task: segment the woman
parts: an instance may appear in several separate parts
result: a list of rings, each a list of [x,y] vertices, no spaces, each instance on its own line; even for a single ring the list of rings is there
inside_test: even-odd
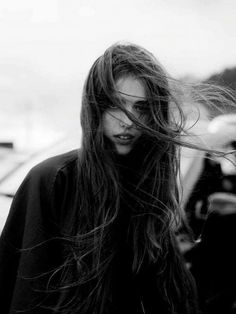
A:
[[[171,116],[172,109],[178,112],[178,122],[183,118],[182,112],[168,84],[166,75],[152,54],[140,47],[130,44],[115,44],[106,50],[104,54],[95,61],[89,73],[84,87],[81,116],[83,134],[81,150],[67,153],[47,160],[32,169],[20,187],[15,197],[1,238],[0,253],[1,297],[1,311],[5,313],[25,312],[34,313],[198,313],[197,301],[194,282],[182,259],[175,241],[175,222],[180,218],[177,183],[178,161],[177,147],[181,142],[179,137],[182,130],[182,123],[175,123]]]

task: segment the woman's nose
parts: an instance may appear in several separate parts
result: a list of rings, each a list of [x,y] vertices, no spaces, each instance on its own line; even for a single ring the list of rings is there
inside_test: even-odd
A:
[[[125,112],[122,112],[120,116],[120,125],[123,127],[132,127],[133,125],[133,121],[129,118]]]

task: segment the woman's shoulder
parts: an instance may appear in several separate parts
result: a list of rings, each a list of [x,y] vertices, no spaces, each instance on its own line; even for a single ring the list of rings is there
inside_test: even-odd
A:
[[[36,195],[43,195],[44,198],[51,198],[54,193],[60,194],[61,193],[68,193],[76,184],[78,176],[78,168],[81,151],[78,149],[48,158],[34,166],[28,173],[23,180],[20,185],[18,189],[14,198],[20,198],[24,195],[30,194],[35,196]]]
[[[63,172],[65,174],[70,172],[77,167],[78,167],[78,162],[80,158],[81,153],[80,149],[76,149],[71,151],[58,155],[48,158],[43,161],[39,163],[31,169],[28,175],[28,176],[33,177],[31,176],[49,179],[51,177],[55,177],[59,173]]]
[[[72,204],[64,200],[70,200],[71,203],[74,199],[73,194],[76,188],[76,184],[78,175],[77,167],[80,154],[80,150],[74,150],[63,154],[51,157],[39,163],[30,170],[19,187],[14,197],[8,217],[7,227],[11,223],[15,224],[15,221],[19,221],[27,219],[32,222],[43,220],[44,216],[44,221],[53,220],[59,220],[64,209],[66,209]],[[22,229],[24,224],[22,223]]]

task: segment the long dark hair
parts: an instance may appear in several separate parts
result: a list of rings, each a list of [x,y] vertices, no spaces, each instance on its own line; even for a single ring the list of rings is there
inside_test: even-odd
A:
[[[82,102],[81,121],[83,134],[82,139],[82,148],[78,168],[78,189],[75,213],[70,218],[70,230],[66,231],[64,239],[67,247],[67,258],[61,269],[56,270],[62,273],[59,289],[62,295],[60,304],[54,310],[63,313],[77,312],[82,313],[105,313],[110,301],[109,294],[109,277],[111,264],[115,253],[113,231],[119,212],[123,188],[118,169],[115,165],[115,158],[114,153],[103,135],[102,117],[104,112],[110,104],[114,104],[124,111],[142,131],[142,135],[136,146],[141,145],[139,163],[138,179],[134,186],[135,193],[130,192],[131,197],[137,205],[131,219],[130,237],[133,251],[132,272],[137,273],[147,265],[157,264],[156,278],[159,288],[159,293],[165,302],[170,313],[197,313],[196,294],[193,280],[183,261],[175,242],[174,226],[181,218],[181,212],[177,179],[179,167],[179,145],[191,146],[188,142],[181,141],[181,134],[184,134],[184,115],[171,86],[168,77],[154,56],[146,50],[138,46],[131,44],[118,43],[106,50],[104,54],[95,61],[89,73],[84,86]],[[148,103],[147,119],[143,123],[127,112],[120,101],[116,91],[116,81],[121,77],[132,76],[138,79],[144,86]],[[178,111],[178,119],[173,118],[172,111]]]

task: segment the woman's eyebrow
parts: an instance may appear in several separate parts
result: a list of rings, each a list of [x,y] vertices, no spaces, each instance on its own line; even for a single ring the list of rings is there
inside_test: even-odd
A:
[[[148,103],[148,101],[146,97],[139,97],[135,95],[126,94],[126,93],[119,92],[119,94],[118,95],[114,95],[114,101],[115,99],[118,103],[119,102],[124,105],[128,103],[133,103],[143,105],[147,105]],[[135,101],[131,100],[128,99],[123,96],[123,95],[135,98],[140,98],[136,100]]]
[[[135,104],[143,105],[147,105],[148,104],[148,100],[146,99],[142,99],[144,100],[139,100],[135,101]]]

